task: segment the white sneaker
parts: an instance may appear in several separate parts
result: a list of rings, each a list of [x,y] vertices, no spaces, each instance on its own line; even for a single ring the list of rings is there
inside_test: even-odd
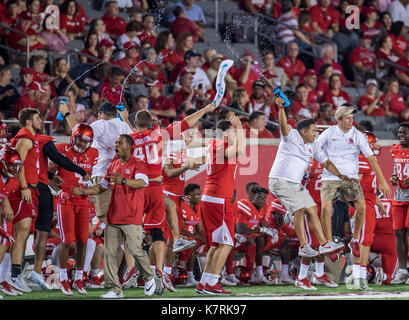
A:
[[[45,280],[43,275],[41,274],[39,274],[33,270],[29,275],[28,278],[31,281],[37,284],[43,289],[48,290],[53,290]]]
[[[162,295],[164,292],[164,288],[162,280],[162,273],[158,270],[156,270],[154,276],[156,285],[155,294],[160,295]]]
[[[313,284],[318,285],[322,285],[330,288],[334,288],[338,287],[338,284],[330,280],[325,273],[320,277],[316,277],[318,276],[314,274],[314,276],[312,282]]]
[[[319,252],[320,254],[324,254],[334,252],[338,252],[344,249],[345,247],[346,246],[342,243],[336,243],[329,241],[327,243],[322,246],[320,244],[319,248]]]
[[[260,274],[262,275],[258,275],[257,280],[258,278],[259,283],[266,285],[271,285],[272,283],[266,278],[264,274]]]
[[[221,285],[226,286],[236,286],[237,284],[228,280],[226,277],[222,276],[220,281]]]
[[[398,271],[397,275],[395,277],[391,282],[391,284],[401,284],[405,283],[408,279],[408,274],[405,274],[399,271]]]
[[[307,278],[305,278],[301,280],[298,279],[298,276],[295,282],[295,286],[301,288],[305,290],[317,290],[317,288],[311,285],[311,284]]]
[[[187,287],[196,287],[198,283],[193,277],[188,277],[186,284]]]
[[[194,240],[186,240],[182,238],[179,238],[173,245],[173,253],[177,253],[191,248],[195,246],[196,245],[196,241]]]
[[[360,278],[360,290],[367,291],[373,290],[371,289],[373,288],[369,287],[367,279]]]
[[[382,285],[382,284],[384,277],[384,273],[382,268],[380,267],[378,267],[376,271],[375,277],[374,280],[374,284],[378,286]],[[406,284],[409,284],[407,280]]]
[[[225,276],[226,280],[234,284],[234,285],[238,285],[240,282],[240,280],[234,275],[236,274],[229,274]]]
[[[116,292],[112,290],[111,290],[106,293],[100,296],[100,298],[107,299],[113,299],[124,298],[124,296],[121,290],[121,292]]]
[[[295,280],[294,280],[287,275],[288,276],[284,276],[280,277],[279,282],[279,284],[284,285],[286,285],[295,284]]]
[[[20,291],[28,293],[32,292],[32,290],[26,283],[21,273],[20,275],[19,275],[15,278],[11,277],[11,274],[10,274],[6,277],[6,281],[13,287]]]
[[[144,293],[146,296],[150,296],[155,292],[156,288],[155,276],[150,280],[145,282],[144,289]]]
[[[319,255],[319,252],[315,250],[307,243],[302,247],[299,247],[298,255],[302,257],[315,257]]]
[[[259,279],[258,281],[258,277],[255,270],[251,275],[249,280],[248,283],[251,284],[260,284]]]

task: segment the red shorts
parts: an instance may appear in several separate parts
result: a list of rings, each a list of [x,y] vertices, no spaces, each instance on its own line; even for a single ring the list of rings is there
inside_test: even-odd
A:
[[[161,229],[163,232],[166,218],[163,189],[162,184],[154,182],[150,182],[148,186],[144,188],[145,203],[144,210],[145,216],[143,224],[144,229],[155,229],[153,228]]]
[[[85,205],[76,205],[76,206],[68,204],[57,204],[57,213],[58,221],[60,228],[60,237],[62,242],[68,245],[72,245],[75,239],[79,243],[86,244],[88,239],[89,221],[89,206]]]
[[[46,256],[51,256],[54,249],[61,243],[61,239],[59,238],[49,238],[48,240],[47,238],[46,251]]]
[[[366,247],[370,247],[372,245],[374,237],[374,232],[376,224],[376,214],[375,207],[373,204],[369,203],[366,202],[366,211],[365,216],[364,223],[361,230],[359,240],[360,244],[361,244]]]
[[[96,242],[96,246],[100,245],[104,245],[104,241],[103,238],[99,237],[93,237],[92,239]]]
[[[178,218],[179,233],[180,233],[183,227],[183,217],[181,211],[181,196],[169,194],[165,190],[164,193],[165,194],[176,204],[176,210]],[[171,231],[167,222],[167,219],[165,219],[164,228],[164,232],[165,242],[166,240],[167,239],[172,239],[173,237]]]
[[[190,258],[192,254],[192,253],[195,248],[189,248],[189,249],[181,251],[178,255],[178,260],[183,262],[187,262]]]
[[[393,229],[396,230],[402,230],[406,228],[409,228],[409,217],[408,212],[409,206],[409,202],[393,201],[392,200],[391,216],[392,214]]]
[[[0,244],[8,247],[12,244],[11,243],[8,236],[13,236],[13,226],[12,221],[6,221],[6,220],[3,214],[2,221],[2,223],[0,227],[2,232],[0,232]]]
[[[200,206],[204,231],[207,243],[211,247],[220,244],[224,244],[234,246],[234,234],[235,218],[233,208],[229,200],[224,199],[207,195],[202,195]]]
[[[10,204],[12,209],[14,213],[13,225],[26,218],[31,218],[32,220],[30,232],[34,232],[35,228],[34,229],[35,222],[38,212],[38,205],[37,191],[30,188],[32,200],[29,204],[21,198],[21,191],[17,190],[11,193],[9,199]]]

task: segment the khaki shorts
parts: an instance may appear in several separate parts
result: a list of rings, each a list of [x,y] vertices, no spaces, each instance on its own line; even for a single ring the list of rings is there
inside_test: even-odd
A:
[[[363,200],[364,198],[363,191],[360,182],[341,180],[327,180],[322,182],[321,193],[321,202],[332,201],[337,197],[337,192],[340,191],[344,197],[347,202],[352,202],[358,200]]]
[[[298,210],[303,208],[307,209],[316,206],[316,204],[312,198],[309,193],[300,183],[296,183],[274,178],[269,178],[269,189],[272,193],[281,203],[285,207],[288,212],[292,214]]]
[[[105,217],[107,214],[112,192],[113,191],[109,188],[104,192],[93,196],[95,206],[96,214],[97,217]],[[92,181],[94,185],[98,184],[102,178],[103,177],[94,177],[93,176]]]

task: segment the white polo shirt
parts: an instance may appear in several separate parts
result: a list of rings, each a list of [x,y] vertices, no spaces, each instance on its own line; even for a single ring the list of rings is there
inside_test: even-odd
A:
[[[317,140],[318,144],[323,150],[327,156],[340,172],[342,174],[352,178],[359,179],[358,173],[359,171],[359,155],[361,151],[366,158],[374,154],[373,153],[363,133],[354,127],[346,133],[340,129],[337,125],[333,125],[320,134]],[[328,170],[324,169],[322,180],[339,180],[339,178],[330,173]]]
[[[301,136],[297,130],[292,128],[287,137],[281,135],[281,141],[272,167],[270,171],[269,178],[275,178],[301,184],[302,179],[307,168],[310,160],[313,157],[321,164],[327,160],[327,157],[317,143],[317,142],[305,144]]]
[[[392,20],[393,22],[400,21],[404,22],[405,26],[409,27],[409,5],[403,6],[401,2],[399,0],[395,0],[389,4],[387,8],[387,11],[391,14]]]
[[[129,134],[133,132],[131,128],[123,121],[118,118],[114,118],[109,120],[99,120],[94,122],[89,125],[93,128],[94,138],[92,146],[98,150],[99,154],[97,160],[97,164],[93,167],[92,172],[92,177],[98,176],[99,177],[104,177],[108,167],[115,155],[115,143],[118,138],[120,134]]]

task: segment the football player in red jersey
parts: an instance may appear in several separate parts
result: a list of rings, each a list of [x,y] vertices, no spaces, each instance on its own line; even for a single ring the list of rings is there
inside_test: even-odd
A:
[[[245,135],[239,118],[234,116],[227,120],[221,120],[216,123],[216,137],[209,142],[209,146],[207,152],[207,173],[206,182],[201,201],[201,214],[207,242],[210,248],[206,256],[206,260],[201,279],[196,288],[196,292],[203,294],[231,294],[231,292],[226,291],[219,285],[219,278],[228,256],[234,244],[234,214],[231,202],[234,192],[234,183],[238,156],[244,152],[245,148]]]
[[[40,113],[37,109],[27,109],[20,110],[18,117],[21,128],[16,135],[11,141],[11,146],[15,148],[20,155],[23,165],[18,175],[20,187],[9,194],[9,200],[14,213],[13,224],[13,234],[15,242],[11,245],[10,250],[12,267],[11,272],[7,278],[8,283],[20,291],[25,292],[31,292],[32,290],[25,281],[21,273],[21,264],[23,257],[27,240],[30,232],[34,231],[32,221],[36,218],[38,205],[37,196],[37,187],[39,175],[39,159],[40,151],[38,142],[36,138],[37,133],[42,131],[42,121]]]
[[[409,145],[409,123],[405,122],[400,124],[397,135],[400,144],[393,144],[390,149],[393,158],[394,166],[393,174],[390,179],[390,181],[393,186],[397,186],[393,199],[392,206],[392,214],[393,228],[395,232],[397,253],[399,262],[399,270],[395,277],[390,284],[397,284],[408,283],[407,259],[408,255],[408,238],[409,218],[408,209],[409,211],[409,153],[408,149]]]
[[[19,153],[14,148],[7,146],[0,150],[0,173],[1,177],[0,182],[0,203],[2,207],[2,211],[0,214],[0,264],[2,262],[7,250],[13,242],[14,240],[12,236],[13,232],[12,227],[12,222],[14,214],[7,196],[13,191],[19,189],[19,183],[15,176],[19,173],[22,163]],[[0,281],[0,290],[7,295],[17,295],[16,290],[12,287],[2,278]]]
[[[145,161],[149,180],[149,186],[145,189],[145,209],[144,228],[152,237],[153,242],[151,248],[151,266],[155,268],[156,278],[158,279],[156,289],[156,294],[163,294],[164,286],[168,289],[171,288],[171,281],[167,274],[162,274],[164,261],[165,245],[163,232],[166,215],[162,184],[162,154],[164,143],[170,139],[175,140],[181,139],[181,133],[186,130],[194,126],[206,113],[211,112],[215,109],[215,104],[211,103],[198,111],[188,116],[180,122],[176,122],[164,128],[160,128],[154,124],[154,119],[148,110],[142,110],[138,111],[135,117],[135,122],[136,130],[131,135],[134,140],[134,156]],[[121,112],[121,117],[127,122],[126,116]]]
[[[62,244],[58,252],[60,271],[60,275],[61,291],[66,295],[71,295],[73,294],[67,273],[67,265],[69,249],[76,239],[76,269],[73,287],[76,288],[79,294],[87,294],[83,280],[83,269],[88,238],[89,218],[89,201],[86,195],[77,196],[71,189],[79,185],[84,187],[86,183],[81,175],[67,170],[52,163],[50,166],[50,171],[58,174],[64,182],[61,185],[60,196],[57,201],[57,210],[58,222],[60,226]],[[98,151],[91,147],[93,140],[93,130],[88,124],[80,124],[73,128],[70,143],[60,143],[56,145],[58,151],[84,170],[90,175],[98,157]]]

